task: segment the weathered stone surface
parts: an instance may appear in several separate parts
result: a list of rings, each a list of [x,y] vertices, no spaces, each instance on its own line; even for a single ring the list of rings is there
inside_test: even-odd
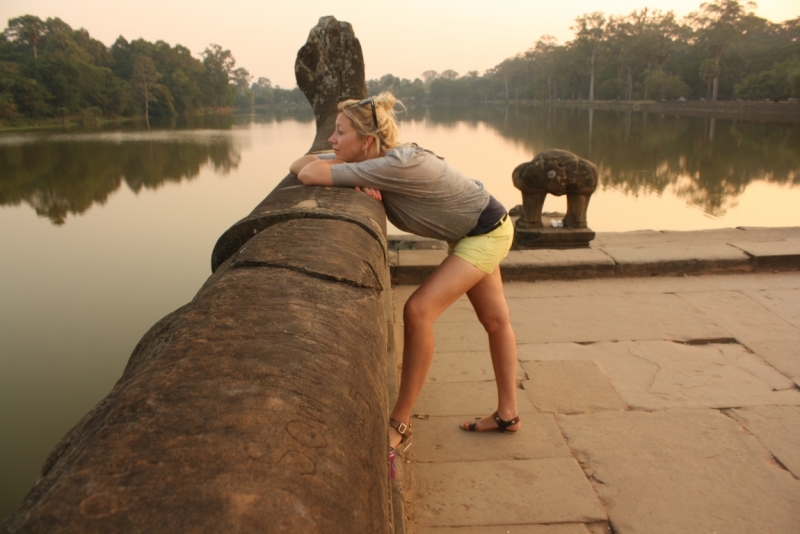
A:
[[[461,383],[430,383],[426,384],[415,405],[414,412],[439,416],[456,415],[463,416],[465,421],[470,420],[475,416],[491,414],[497,407],[497,390],[494,381],[470,383],[468,389]],[[520,413],[528,413],[536,411],[533,404],[525,395],[518,395],[518,406]]]
[[[800,344],[800,328],[789,322],[773,310],[768,309],[760,302],[745,292],[733,291],[715,291],[705,292],[681,293],[680,298],[689,303],[707,317],[712,317],[715,322],[724,328],[741,343],[749,347],[760,342],[790,341]]]
[[[551,413],[571,414],[610,410],[619,411],[627,409],[627,405],[622,401],[608,381],[591,361],[566,360],[564,361],[539,361],[527,362],[522,365],[528,376],[528,381],[525,385],[525,392],[533,401],[538,410]]]
[[[246,268],[231,270],[193,302],[166,319],[168,326],[157,324],[137,348],[125,373],[111,394],[62,441],[48,461],[42,477],[7,530],[11,532],[139,531],[144,532],[230,531],[255,532],[291,530],[384,532],[388,527],[385,450],[385,325],[380,291],[311,277],[286,269]],[[336,505],[336,496],[345,492],[355,499],[347,508]]]
[[[741,249],[753,258],[756,270],[796,270],[800,268],[800,239],[788,239],[779,241],[753,242],[733,242],[731,245]]]
[[[361,226],[344,220],[316,219],[299,218],[271,226],[257,234],[215,271],[197,295],[201,295],[229,270],[256,267],[292,270],[316,277],[379,291],[384,290],[386,256],[381,244]],[[324,236],[325,244],[320,246],[320,236]]]
[[[600,250],[582,248],[580,249],[558,250],[549,249],[533,250],[512,250],[501,264],[501,270],[504,280],[523,281],[531,281],[543,279],[576,279],[615,276],[615,262],[607,254]]]
[[[523,413],[521,416],[522,428],[514,434],[494,432],[477,433],[464,431],[458,426],[468,419],[458,416],[437,416],[424,420],[412,419],[412,426],[414,434],[413,445],[408,451],[409,457],[418,462],[486,461],[555,458],[570,458],[571,454],[551,414]]]
[[[741,424],[761,442],[777,460],[793,474],[795,478],[800,479],[800,406],[762,406],[733,409],[725,412]]]
[[[639,247],[602,247],[603,251],[617,263],[616,271],[618,276],[634,276],[704,274],[713,274],[719,272],[752,272],[753,266],[749,256],[737,248],[723,244],[683,245],[674,244],[658,246],[651,245]]]
[[[606,520],[606,514],[576,461],[571,458],[550,458],[552,459],[415,464],[412,490],[415,496],[416,508],[415,523],[425,526],[451,526],[506,525],[540,523],[592,522]]]
[[[563,220],[564,227],[573,228],[587,228],[587,210],[589,201],[598,184],[598,169],[593,163],[565,150],[553,149],[538,153],[532,161],[523,163],[516,167],[512,174],[513,184],[522,192],[523,202],[521,216],[515,226],[520,229],[537,228],[542,226],[542,210],[547,193],[559,196],[567,194],[567,213]]]
[[[467,527],[461,527],[456,530],[449,527],[424,527],[415,531],[419,534],[455,534],[477,534],[582,534],[588,534],[585,525],[580,524],[531,525],[515,525],[493,526]]]
[[[778,534],[795,533],[800,519],[800,484],[786,471],[771,460],[766,450],[734,421],[716,411],[704,410],[671,410],[653,413],[635,412],[607,412],[575,416],[558,416],[557,420],[571,448],[593,482],[594,489],[607,508],[609,519],[616,532],[651,534],[686,532],[715,532],[738,533],[766,532]]]
[[[511,317],[518,343],[535,343],[569,341],[591,342],[615,340],[648,339],[670,339],[680,341],[729,338],[731,334],[703,315],[678,296],[667,294],[633,294],[598,295],[520,299],[512,298],[508,299]],[[465,323],[459,327],[449,327],[445,330],[434,328],[436,347],[447,347],[447,351],[485,350],[488,346],[484,331],[474,328],[474,323]],[[648,322],[637,321],[642,317],[649,317]]]
[[[426,380],[432,383],[489,381],[494,380],[494,372],[489,350],[473,352],[436,352]],[[524,377],[524,372],[519,365],[517,371],[518,380]],[[482,327],[476,324],[478,328]]]
[[[586,346],[572,343],[525,345],[519,346],[519,355],[523,368],[529,369],[529,361],[540,360],[547,361],[592,360],[608,378],[619,397],[632,408],[650,410],[685,407],[699,407],[720,408],[777,404],[800,405],[800,392],[793,388],[775,391],[771,385],[782,380],[781,384],[792,386],[782,376],[737,344],[711,344],[694,346],[665,341],[595,343]]]
[[[338,113],[336,107],[339,101],[347,98],[362,99],[366,97],[365,69],[361,45],[349,23],[337,21],[333,16],[320,17],[318,24],[311,30],[306,44],[298,51],[295,67],[295,74],[298,86],[305,94],[315,111],[317,130],[317,134],[309,153],[330,148],[327,140],[334,130],[335,119]]]
[[[250,239],[259,232],[277,223],[299,218],[344,220],[360,226],[385,247],[386,224],[385,213],[382,204],[369,196],[349,188],[308,187],[300,185],[287,187],[275,191],[260,204],[246,217],[236,223],[219,237],[212,253],[212,272],[235,253]]]

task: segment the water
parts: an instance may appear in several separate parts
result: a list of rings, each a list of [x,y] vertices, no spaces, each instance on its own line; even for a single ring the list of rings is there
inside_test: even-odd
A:
[[[210,253],[220,233],[248,213],[284,177],[292,160],[307,151],[314,137],[313,115],[307,111],[202,119],[145,130],[134,125],[95,130],[0,133],[0,298],[0,520],[13,511],[31,486],[45,458],[57,441],[113,387],[136,343],[157,320],[190,300],[210,273]],[[447,107],[411,110],[403,117],[402,138],[432,149],[473,178],[480,179],[507,208],[520,203],[520,195],[510,182],[511,169],[545,148],[565,148],[592,160],[600,167],[601,183],[588,208],[589,227],[599,232],[645,229],[691,230],[739,226],[800,226],[800,134],[796,125],[666,117],[636,113],[593,112],[545,108]],[[548,198],[545,211],[565,211],[565,198]]]

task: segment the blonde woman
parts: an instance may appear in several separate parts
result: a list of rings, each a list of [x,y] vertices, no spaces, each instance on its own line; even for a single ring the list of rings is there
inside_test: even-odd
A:
[[[332,157],[303,156],[291,165],[290,170],[304,185],[353,187],[383,201],[388,219],[399,229],[418,235],[448,241],[448,256],[408,299],[404,309],[404,344],[401,380],[398,397],[389,419],[389,443],[391,453],[403,442],[408,446],[412,409],[423,387],[434,353],[433,323],[442,312],[466,293],[488,336],[498,395],[497,409],[494,414],[463,423],[460,428],[470,431],[516,432],[521,427],[516,404],[516,344],[502,285],[499,263],[507,254],[513,239],[513,226],[502,205],[487,192],[481,183],[466,177],[432,152],[413,144],[397,144],[398,128],[394,112],[396,98],[388,92],[375,97],[341,102],[335,130],[329,140],[333,149]]]

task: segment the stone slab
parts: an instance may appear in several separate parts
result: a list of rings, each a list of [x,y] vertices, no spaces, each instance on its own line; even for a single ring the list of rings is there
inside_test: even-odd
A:
[[[493,526],[467,527],[452,528],[450,527],[424,527],[415,530],[415,534],[588,534],[586,527],[582,524],[578,523],[576,524],[534,525],[515,525]]]
[[[775,369],[784,375],[790,378],[797,384],[800,382],[800,342],[793,340],[757,340],[757,341],[747,341],[747,348]]]
[[[680,298],[690,304],[702,315],[711,318],[733,337],[747,345],[754,341],[773,340],[793,340],[800,343],[800,329],[789,323],[746,292],[732,291],[711,291],[705,292],[680,293]]]
[[[757,270],[788,269],[795,270],[800,269],[800,239],[793,238],[778,241],[750,242],[744,242],[740,241],[732,242],[731,245],[741,249],[753,258]]]
[[[660,246],[649,244],[638,246],[614,247],[602,247],[603,251],[616,262],[616,276],[636,276],[702,274],[737,271],[745,272],[752,271],[753,267],[749,256],[737,248],[724,244],[704,244],[694,245],[674,243]]]
[[[532,400],[537,409],[544,412],[565,414],[586,413],[605,410],[627,410],[627,405],[622,401],[609,382],[592,361],[584,360],[567,360],[565,361],[540,361],[526,362],[523,366],[529,378],[525,385],[525,392]]]
[[[523,368],[527,368],[530,361],[590,360],[596,363],[601,372],[608,377],[615,391],[626,404],[635,409],[652,410],[687,407],[721,408],[777,404],[800,405],[800,392],[795,389],[774,391],[769,382],[782,378],[775,371],[749,354],[745,347],[735,344],[711,344],[695,346],[665,341],[638,342],[598,343],[585,346],[569,343],[530,345],[521,345],[518,349]]]
[[[616,294],[612,295],[531,298],[527,299],[508,299],[512,322],[518,343],[587,342],[618,340],[645,340],[649,339],[687,341],[699,339],[716,339],[733,337],[730,332],[720,327],[714,319],[698,312],[694,306],[674,294]],[[482,329],[476,329],[473,323],[465,322],[434,330],[437,349],[452,351],[488,350],[488,341]]]
[[[800,330],[800,289],[789,289],[786,288],[778,290],[755,290],[744,291],[742,292],[782,319]]]
[[[616,532],[632,534],[665,534],[701,532],[795,534],[800,523],[800,483],[774,461],[756,439],[744,431],[735,421],[713,410],[671,410],[651,413],[641,412],[610,412],[573,416],[558,416],[557,420],[567,439],[570,447],[591,479],[599,497],[605,503],[611,524]]]
[[[474,417],[492,414],[497,408],[497,390],[494,381],[476,382],[467,385],[460,383],[426,383],[418,399],[413,412],[435,416],[459,415],[470,421]],[[534,406],[528,397],[518,390],[518,408],[520,413],[530,413],[535,412]]]
[[[555,458],[553,459],[415,464],[412,486],[413,498],[416,504],[415,523],[422,526],[459,526],[506,525],[540,523],[581,523],[607,520],[605,511],[574,458]]]
[[[451,382],[461,382],[494,381],[494,373],[490,353],[486,351],[477,352],[436,352],[427,377],[427,381],[432,383]],[[525,376],[524,372],[519,365],[517,371],[517,379],[522,380]]]
[[[756,407],[739,408],[730,410],[727,413],[742,425],[759,440],[780,463],[793,474],[795,478],[800,479],[800,407],[794,406],[762,406]]]
[[[512,250],[501,263],[501,270],[504,280],[511,281],[530,281],[544,279],[566,279],[607,277],[614,276],[615,262],[602,251],[588,248],[556,250],[551,249],[531,250]]]
[[[407,453],[414,462],[426,462],[485,461],[554,458],[570,458],[571,454],[551,414],[524,413],[521,417],[522,427],[515,433],[483,432],[469,432],[461,430],[459,426],[465,419],[459,416],[431,417],[426,420],[412,419],[413,445]]]
[[[702,279],[708,279],[712,287],[725,290],[766,289],[796,289],[800,288],[800,273],[794,272],[762,273],[752,273],[745,276],[737,275],[721,275],[710,277],[698,277]]]

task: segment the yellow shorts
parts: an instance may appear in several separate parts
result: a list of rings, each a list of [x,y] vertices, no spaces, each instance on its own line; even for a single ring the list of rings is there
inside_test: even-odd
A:
[[[510,217],[506,217],[502,225],[496,229],[486,234],[463,238],[455,242],[449,242],[448,255],[453,254],[465,260],[487,274],[491,274],[502,259],[506,257],[512,245],[514,234],[513,222]]]

